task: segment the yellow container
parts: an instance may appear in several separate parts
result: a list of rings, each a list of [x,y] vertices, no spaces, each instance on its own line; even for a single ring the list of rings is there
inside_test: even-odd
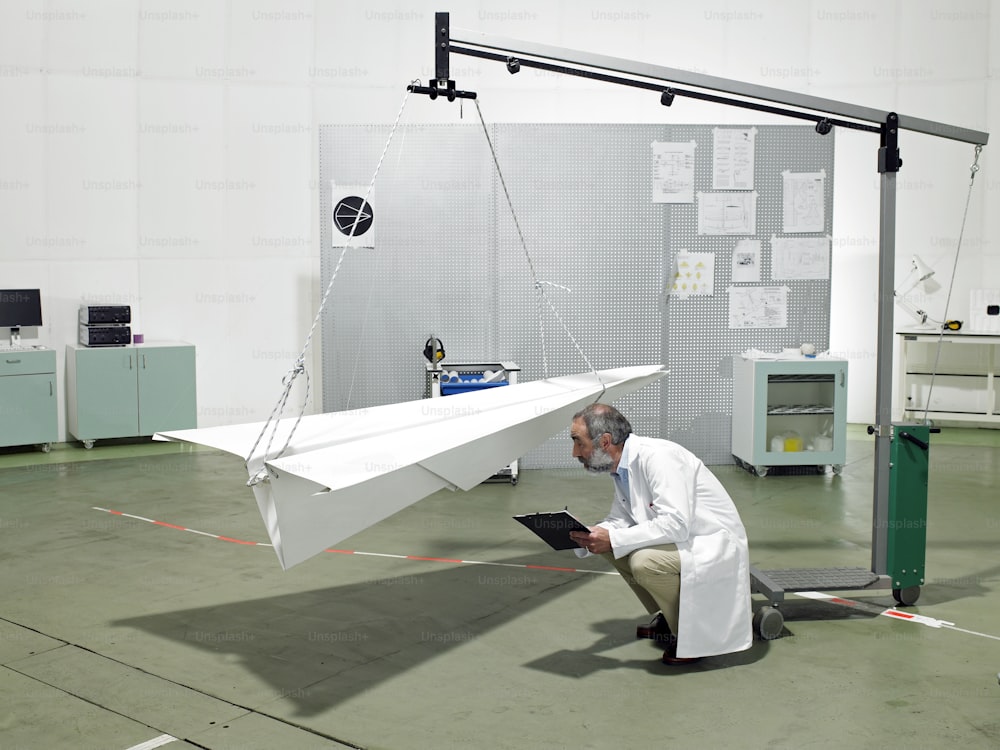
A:
[[[784,445],[784,452],[799,452],[803,450],[803,442],[801,437],[796,435],[785,436]]]

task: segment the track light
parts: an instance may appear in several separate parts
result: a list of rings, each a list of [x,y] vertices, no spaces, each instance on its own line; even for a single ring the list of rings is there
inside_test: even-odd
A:
[[[675,96],[674,92],[668,88],[661,93],[660,104],[667,107],[671,106],[674,100]]]
[[[517,58],[513,57],[508,57],[506,61],[506,67],[509,73],[513,75],[519,72],[521,66],[520,62]]]
[[[815,128],[816,132],[821,135],[827,135],[833,130],[833,124],[828,118],[824,118],[817,121]]]

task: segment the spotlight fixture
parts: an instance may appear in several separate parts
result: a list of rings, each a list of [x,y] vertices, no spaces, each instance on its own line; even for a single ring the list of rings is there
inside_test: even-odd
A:
[[[660,104],[667,107],[671,106],[674,100],[675,96],[674,92],[668,88],[661,93]]]
[[[828,118],[824,118],[817,121],[815,128],[816,132],[821,135],[827,135],[833,130],[833,124]]]
[[[513,75],[519,72],[521,67],[520,61],[514,57],[508,57],[506,61],[506,67],[509,73]]]

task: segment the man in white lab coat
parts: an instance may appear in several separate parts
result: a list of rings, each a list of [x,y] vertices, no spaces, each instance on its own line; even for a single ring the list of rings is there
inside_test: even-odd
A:
[[[639,637],[654,637],[668,644],[662,660],[668,664],[685,664],[702,657],[746,650],[752,642],[748,539],[736,507],[720,482],[694,454],[674,442],[634,435],[630,424],[622,414],[607,404],[592,404],[574,416],[571,431],[573,454],[590,472],[611,474],[614,481],[614,498],[609,515],[590,529],[590,533],[575,532],[571,535],[580,546],[577,555],[600,554],[615,566],[654,619],[636,630]]]

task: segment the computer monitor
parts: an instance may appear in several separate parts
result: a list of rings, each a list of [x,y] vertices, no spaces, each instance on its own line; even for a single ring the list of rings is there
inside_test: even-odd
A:
[[[11,329],[11,343],[15,345],[19,340],[20,327],[28,326],[42,326],[42,315],[39,289],[0,289],[0,327],[6,327]]]

